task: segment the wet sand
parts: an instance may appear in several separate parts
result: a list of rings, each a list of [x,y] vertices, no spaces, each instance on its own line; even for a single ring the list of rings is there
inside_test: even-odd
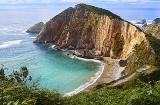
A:
[[[95,82],[91,85],[86,88],[82,91],[81,92],[89,91],[90,90],[94,87],[99,84],[106,83],[108,83],[119,78],[120,76],[121,71],[123,71],[124,67],[120,67],[119,64],[119,60],[115,59],[111,59],[110,57],[105,57],[104,60],[105,64],[103,72],[99,78],[98,78],[96,82]]]

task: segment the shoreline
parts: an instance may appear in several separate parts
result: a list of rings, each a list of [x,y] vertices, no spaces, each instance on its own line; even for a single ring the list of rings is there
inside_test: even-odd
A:
[[[73,59],[77,59],[82,60],[87,62],[87,61],[100,63],[100,67],[98,71],[95,75],[96,76],[91,77],[91,79],[84,84],[74,90],[70,92],[65,93],[64,96],[72,96],[79,93],[86,92],[90,90],[94,87],[98,85],[99,84],[105,83],[109,83],[120,78],[121,77],[121,73],[124,69],[126,67],[120,67],[119,62],[121,60],[117,59],[113,59],[110,57],[103,57],[104,60],[103,61],[95,59],[88,59],[79,57],[75,55],[71,55],[73,54],[69,55],[69,57]],[[53,46],[49,46],[54,49],[55,45],[51,45]]]
[[[74,55],[74,59],[85,60],[83,61],[89,62],[87,61],[99,63],[100,65],[98,72],[94,75],[96,76],[91,77],[91,79],[87,82],[74,90],[70,92],[65,93],[64,96],[72,96],[79,93],[84,92],[82,91],[88,88],[88,87],[92,85],[99,79],[103,72],[104,71],[105,63],[99,60],[93,59],[88,59],[82,58],[75,56]]]
[[[119,60],[117,59],[113,59],[109,57],[105,57],[104,60],[105,64],[104,69],[102,73],[98,79],[91,85],[86,88],[82,91],[80,92],[86,92],[90,90],[99,84],[113,82],[111,81],[116,80],[121,77],[121,73],[124,69],[126,67],[120,67],[119,64]]]
[[[96,61],[96,62],[101,64],[100,70],[96,73],[94,77],[91,77],[91,80],[83,85],[82,85],[78,88],[70,92],[64,94],[66,95],[63,96],[72,96],[79,93],[86,92],[90,90],[94,87],[98,85],[98,84],[107,83],[108,83],[119,78],[120,76],[121,78],[121,73],[124,69],[126,67],[120,67],[119,64],[119,60],[117,59],[113,59],[109,57],[104,57],[104,61],[103,62],[99,60],[96,60],[92,59],[89,61],[94,61],[92,60]],[[84,58],[75,57],[78,59],[85,60],[86,62],[86,59]]]

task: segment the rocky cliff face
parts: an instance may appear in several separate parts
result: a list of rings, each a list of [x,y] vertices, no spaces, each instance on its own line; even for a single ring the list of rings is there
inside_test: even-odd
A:
[[[40,22],[31,27],[25,32],[29,33],[39,33],[42,29],[44,25],[44,23],[42,22]]]
[[[131,55],[132,55],[133,51],[132,52],[133,48],[136,44],[141,44],[141,42],[146,41],[145,34],[140,30],[132,24],[122,19],[116,15],[106,10],[83,4],[79,4],[74,8],[69,8],[64,11],[56,16],[46,23],[42,30],[41,31],[38,35],[34,42],[38,43],[42,43],[46,42],[54,44],[57,47],[66,49],[70,46],[72,46],[76,49],[82,49],[86,51],[88,53],[93,56],[102,56],[118,58],[125,59]]]

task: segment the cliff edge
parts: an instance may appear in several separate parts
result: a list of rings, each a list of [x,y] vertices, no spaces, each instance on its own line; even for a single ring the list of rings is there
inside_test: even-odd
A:
[[[66,49],[70,46],[74,47],[76,49],[84,49],[87,54],[95,57],[96,56],[112,57],[115,58],[126,59],[131,55],[132,55],[134,45],[138,44],[139,45],[142,41],[146,41],[146,39],[145,35],[142,31],[132,24],[124,20],[120,17],[107,10],[100,8],[84,4],[78,4],[74,8],[70,7],[51,19],[51,20],[47,22],[43,28],[34,41],[36,43],[46,43],[44,42],[50,43],[61,49]]]

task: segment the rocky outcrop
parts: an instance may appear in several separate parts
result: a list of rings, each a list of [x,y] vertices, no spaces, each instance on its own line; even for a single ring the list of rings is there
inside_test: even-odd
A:
[[[136,22],[136,24],[146,24],[146,20],[144,19],[143,18],[140,22]]]
[[[151,34],[155,37],[159,39],[160,39],[160,23],[158,24],[153,24],[149,25],[143,29],[146,33]]]
[[[40,22],[31,27],[25,32],[29,33],[39,33],[42,29],[44,25],[44,23],[42,22]]]
[[[159,24],[160,22],[160,18],[157,18],[153,20],[152,23],[153,24]]]
[[[76,49],[79,49],[85,51],[86,57],[87,55],[92,56],[100,56],[116,58],[125,59],[129,57],[129,56],[133,54],[133,48],[136,44],[140,45],[143,40],[143,42],[147,41],[145,37],[145,35],[142,31],[132,24],[122,19],[118,16],[114,14],[109,11],[99,8],[83,4],[79,4],[74,8],[69,8],[65,10],[47,22],[41,31],[36,38],[34,42],[37,43],[45,43],[45,42],[53,44],[59,48],[67,49],[70,45],[71,46]]]
[[[142,28],[146,27],[147,25],[147,23],[145,19],[143,19],[139,22],[134,23],[137,24],[142,24]]]

